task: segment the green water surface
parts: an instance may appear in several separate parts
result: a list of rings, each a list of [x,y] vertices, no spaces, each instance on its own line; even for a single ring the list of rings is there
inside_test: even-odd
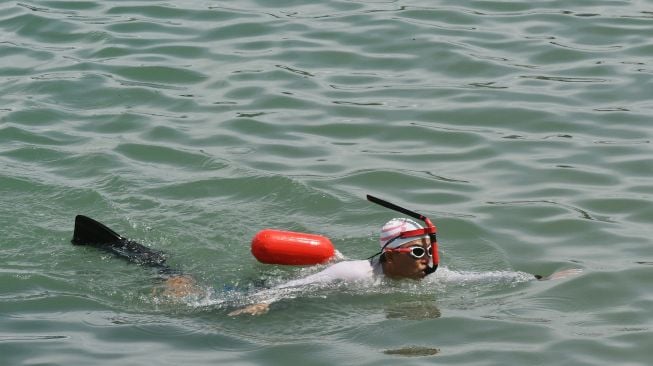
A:
[[[0,365],[396,365],[650,365],[652,341],[653,133],[653,4],[649,1],[306,1],[26,1],[0,4]],[[396,214],[365,201],[368,192],[431,216],[439,228],[442,269],[427,281],[370,286],[342,285],[281,297],[263,317],[228,317],[229,312],[248,301],[246,291],[262,283],[272,284],[314,273],[317,269],[261,265],[250,255],[249,240],[260,228],[271,227],[327,235],[346,258],[363,259],[377,251],[377,229]],[[152,292],[158,283],[153,272],[93,249],[70,245],[75,214],[93,216],[128,237],[170,254],[170,264],[195,276],[207,296],[175,303]],[[546,274],[570,268],[582,269],[581,275],[549,282],[505,279],[520,272]]]

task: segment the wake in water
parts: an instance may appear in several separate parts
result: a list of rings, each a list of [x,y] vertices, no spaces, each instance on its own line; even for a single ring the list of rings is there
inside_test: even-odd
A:
[[[472,285],[493,284],[514,285],[525,282],[531,281],[537,279],[534,275],[529,273],[517,271],[490,271],[486,272],[466,271],[459,271],[451,270],[446,267],[440,267],[434,275],[425,279],[426,282],[433,282],[443,284]]]
[[[302,270],[297,278],[289,280],[275,279],[268,281],[268,288],[257,287],[253,284],[244,288],[225,286],[221,289],[209,287],[203,289],[198,287],[195,291],[184,294],[180,297],[178,293],[170,292],[162,293],[163,297],[159,297],[158,301],[181,301],[190,307],[197,308],[207,307],[225,309],[231,309],[251,305],[266,304],[261,306],[260,313],[266,312],[268,306],[278,301],[299,298],[327,297],[337,294],[350,294],[358,296],[386,294],[399,294],[403,293],[415,295],[433,296],[434,302],[438,293],[444,293],[449,286],[461,286],[470,287],[478,291],[498,287],[510,287],[536,280],[535,276],[526,272],[514,271],[494,271],[484,272],[451,270],[446,267],[441,267],[433,274],[426,277],[420,281],[410,280],[394,280],[379,276],[364,280],[302,283],[305,278],[318,274],[314,268]],[[230,315],[240,315],[237,310]],[[254,315],[260,315],[257,311]]]

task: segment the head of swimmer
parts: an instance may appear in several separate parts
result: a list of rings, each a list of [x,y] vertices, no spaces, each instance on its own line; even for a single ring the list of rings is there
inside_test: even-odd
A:
[[[399,279],[405,278],[418,280],[424,278],[427,274],[427,270],[431,256],[427,253],[431,253],[431,246],[429,238],[419,238],[403,244],[396,248],[385,250],[380,257],[380,261],[384,274],[390,278]]]

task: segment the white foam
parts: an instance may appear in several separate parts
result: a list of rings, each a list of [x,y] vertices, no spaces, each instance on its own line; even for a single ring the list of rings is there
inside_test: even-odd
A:
[[[205,296],[185,299],[185,303],[193,307],[227,307],[242,306],[254,303],[273,303],[281,300],[305,297],[325,296],[328,298],[329,293],[340,292],[352,293],[359,295],[369,295],[383,293],[413,293],[426,294],[447,291],[448,285],[481,287],[497,285],[506,285],[510,286],[534,280],[534,276],[529,273],[517,271],[490,271],[484,272],[451,270],[445,267],[440,267],[435,273],[420,281],[407,280],[403,281],[393,281],[379,276],[369,280],[341,281],[330,283],[313,283],[302,286],[284,287],[283,283],[290,282],[285,280],[273,281],[277,286],[267,289],[248,291],[240,291],[236,290],[224,291],[207,290]],[[302,275],[299,279],[306,275],[306,271],[300,271]]]
[[[448,284],[516,284],[531,281],[535,279],[534,275],[529,273],[517,271],[489,271],[485,272],[469,271],[459,271],[451,270],[445,267],[441,267],[432,275],[427,277],[424,281]]]

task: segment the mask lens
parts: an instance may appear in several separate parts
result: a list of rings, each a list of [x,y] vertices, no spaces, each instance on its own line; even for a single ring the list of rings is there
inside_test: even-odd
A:
[[[411,250],[410,255],[417,259],[421,258],[426,254],[426,250],[422,247],[420,246],[410,247]]]

